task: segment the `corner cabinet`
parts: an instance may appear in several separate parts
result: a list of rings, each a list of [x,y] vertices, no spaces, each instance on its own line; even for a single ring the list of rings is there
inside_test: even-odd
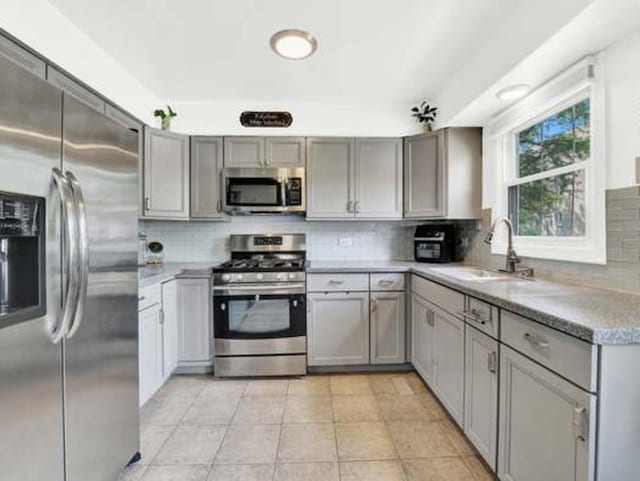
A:
[[[448,128],[420,135],[404,138],[404,217],[416,219],[441,218],[463,219],[480,217],[481,193],[482,137],[481,128]]]
[[[223,166],[223,137],[193,136],[191,141],[190,193],[190,217],[198,219],[221,219],[225,217],[222,211],[222,196],[221,173]]]
[[[144,171],[144,190],[143,213],[144,217],[172,219],[189,219],[189,137],[187,136],[150,128],[145,128]]]
[[[307,143],[307,215],[308,219],[337,219],[341,218],[360,219],[402,219],[402,140],[395,138],[308,138]]]
[[[595,396],[586,392],[506,346],[502,346],[500,358],[500,423],[498,476],[503,481],[569,480],[582,481],[592,481],[594,477],[594,442],[596,405]]]
[[[307,294],[308,314],[307,322],[308,328],[308,366],[355,365],[369,364],[369,292],[328,292]]]

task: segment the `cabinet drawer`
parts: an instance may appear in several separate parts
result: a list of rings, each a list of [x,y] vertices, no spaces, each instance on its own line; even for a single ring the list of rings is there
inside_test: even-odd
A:
[[[161,304],[161,285],[162,284],[158,283],[139,289],[138,300],[138,310],[141,311],[156,304]]]
[[[370,275],[370,291],[403,291],[405,287],[405,275],[401,273],[389,273],[387,274],[379,273]]]
[[[487,334],[495,338],[498,337],[499,316],[498,312],[498,308],[490,304],[472,297],[468,296],[466,298],[466,307],[462,314],[463,314],[467,323]]]
[[[369,274],[345,274],[337,273],[335,274],[309,274],[307,278],[307,290],[310,292],[326,292],[333,291],[337,292],[356,291],[369,291]]]
[[[452,289],[440,285],[434,282],[425,279],[416,275],[412,275],[412,291],[427,300],[450,313],[460,317],[464,307],[464,295]]]
[[[501,315],[501,341],[506,344],[559,374],[574,383],[591,392],[596,392],[597,372],[597,350],[595,346],[562,333],[510,312],[502,310]]]

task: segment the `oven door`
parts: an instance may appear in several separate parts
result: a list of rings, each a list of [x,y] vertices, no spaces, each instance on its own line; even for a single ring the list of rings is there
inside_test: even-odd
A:
[[[306,299],[304,293],[294,294],[269,290],[253,292],[245,292],[253,286],[243,286],[237,290],[232,289],[220,290],[214,293],[214,331],[216,356],[302,353],[306,353]]]

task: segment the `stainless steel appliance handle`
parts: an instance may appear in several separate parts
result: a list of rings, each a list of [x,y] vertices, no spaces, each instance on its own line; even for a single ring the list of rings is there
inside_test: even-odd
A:
[[[282,207],[286,208],[287,206],[287,191],[288,179],[286,178],[282,178],[278,181],[280,181],[281,189]]]
[[[73,196],[78,225],[78,237],[79,245],[78,254],[79,276],[77,302],[72,324],[66,338],[72,338],[76,333],[82,322],[86,301],[89,273],[89,242],[86,209],[82,188],[75,175],[71,172],[67,171],[66,176],[69,182]]]
[[[58,168],[53,168],[52,173],[53,183],[57,187],[60,197],[61,203],[62,223],[64,231],[64,237],[62,258],[63,274],[66,278],[66,290],[63,294],[61,315],[59,320],[50,332],[53,343],[59,343],[66,334],[76,311],[79,277],[78,251],[79,247],[77,243],[78,233],[78,227],[73,196],[69,181]]]
[[[258,294],[262,293],[267,294],[305,294],[305,284],[301,283],[292,283],[290,284],[268,285],[251,285],[251,284],[227,286],[213,286],[212,290],[214,294],[227,295],[233,296],[234,295]]]

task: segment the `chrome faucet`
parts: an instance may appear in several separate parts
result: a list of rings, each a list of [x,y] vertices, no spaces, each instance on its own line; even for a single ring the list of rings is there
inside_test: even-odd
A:
[[[533,277],[533,269],[524,266],[519,268],[517,267],[521,262],[521,260],[516,253],[515,249],[513,247],[513,232],[514,230],[512,222],[506,217],[498,217],[493,223],[489,232],[483,241],[487,244],[492,244],[496,229],[499,224],[504,222],[507,226],[508,232],[508,243],[506,255],[506,265],[504,271],[513,274],[521,274],[526,277]]]

